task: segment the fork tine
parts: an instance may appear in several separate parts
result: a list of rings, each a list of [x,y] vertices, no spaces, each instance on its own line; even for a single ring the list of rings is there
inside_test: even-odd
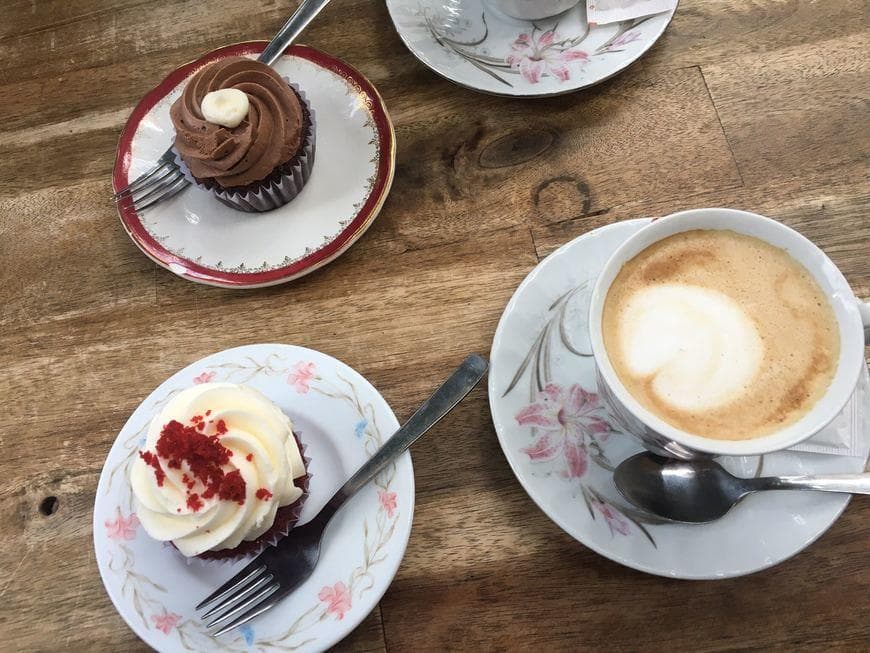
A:
[[[166,187],[166,191],[144,203],[138,202],[134,202],[134,207],[137,212],[141,212],[153,205],[166,200],[170,199],[189,186],[189,182],[183,177],[171,185]]]
[[[177,167],[174,153],[171,147],[159,157],[154,166],[139,176],[131,182],[124,188],[113,194],[113,198],[116,201],[128,195],[139,188],[159,170],[168,165],[172,168]]]
[[[284,597],[280,595],[268,598],[261,603],[240,616],[214,633],[215,637],[222,635],[244,624],[270,609],[280,601]]]
[[[249,608],[255,609],[267,598],[279,590],[280,586],[277,582],[273,582],[226,613],[206,624],[206,628],[212,628],[239,614],[244,612]],[[247,613],[243,615],[247,617]]]
[[[161,169],[165,166],[165,163],[159,162],[130,182],[120,190],[114,193],[112,197],[116,201],[128,195],[141,186]]]
[[[243,586],[237,591],[218,602],[209,610],[201,615],[201,619],[205,620],[229,608],[238,601],[248,596],[260,588],[274,579],[274,575],[268,572],[256,577],[253,583]]]
[[[177,166],[172,162],[162,164],[145,174],[140,176],[125,188],[113,195],[113,199],[117,201],[135,193],[144,190],[148,187],[158,182],[162,179],[178,170]]]
[[[173,166],[166,162],[158,162],[157,164],[139,176],[119,191],[113,194],[113,199],[116,201],[133,193],[147,186],[158,173],[167,169],[171,170]]]
[[[238,588],[241,584],[246,583],[254,577],[267,570],[265,563],[258,559],[255,559],[198,604],[195,608],[197,612],[207,605],[222,597]]]
[[[156,195],[152,192],[145,196],[134,201],[134,208],[138,213],[157,203],[171,198],[189,185],[188,180],[178,171],[178,177],[174,182],[165,184],[160,187],[160,192]],[[146,203],[145,198],[150,198]]]
[[[139,191],[134,191],[131,197],[134,203],[141,202],[157,194],[159,194],[166,188],[174,183],[179,178],[183,178],[182,173],[177,169],[173,174],[163,177],[152,184],[148,185]]]

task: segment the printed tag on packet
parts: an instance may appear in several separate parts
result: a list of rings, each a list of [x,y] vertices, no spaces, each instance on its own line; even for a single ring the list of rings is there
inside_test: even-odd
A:
[[[631,20],[642,17],[673,10],[677,4],[677,0],[587,0],[587,20],[589,24],[595,24],[599,25],[622,21]]]
[[[866,458],[870,449],[870,406],[868,406],[868,393],[866,383],[862,380],[842,411],[831,423],[820,432],[808,440],[790,449],[794,451]]]

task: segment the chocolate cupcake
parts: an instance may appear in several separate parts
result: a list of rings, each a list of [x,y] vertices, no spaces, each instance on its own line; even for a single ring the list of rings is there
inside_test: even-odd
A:
[[[308,475],[300,441],[293,431],[291,422],[272,402],[252,388],[228,383],[207,383],[191,387],[175,396],[152,421],[145,440],[130,470],[134,509],[145,531],[154,539],[169,542],[187,558],[234,559],[256,553],[284,537],[297,521],[308,492]]]
[[[181,168],[194,183],[212,192],[224,204],[246,212],[264,212],[286,204],[300,192],[310,176],[314,161],[315,147],[314,116],[303,92],[262,62],[242,57],[230,57],[209,64],[198,71],[188,82],[181,97],[171,106],[170,114],[176,133],[174,149]]]

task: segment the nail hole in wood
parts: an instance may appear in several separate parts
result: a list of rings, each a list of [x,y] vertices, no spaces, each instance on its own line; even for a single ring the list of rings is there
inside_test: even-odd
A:
[[[59,506],[59,501],[57,497],[53,496],[45,497],[40,503],[39,508],[40,513],[46,516],[54,514],[57,510]]]

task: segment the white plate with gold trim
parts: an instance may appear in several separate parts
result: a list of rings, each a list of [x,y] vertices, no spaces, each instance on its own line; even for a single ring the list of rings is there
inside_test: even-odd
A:
[[[121,223],[135,244],[157,264],[184,278],[209,285],[239,288],[261,287],[286,282],[309,273],[337,258],[362,236],[376,218],[390,190],[394,174],[396,145],[393,126],[383,101],[374,86],[355,68],[332,56],[308,46],[294,44],[272,65],[278,72],[299,86],[310,102],[315,122],[317,148],[312,175],[299,195],[283,207],[264,213],[246,213],[224,206],[209,192],[192,186],[172,198],[138,213],[128,200],[117,205]],[[249,42],[223,47],[175,70],[141,100],[132,113],[120,136],[113,174],[113,186],[116,191],[152,167],[175,138],[168,110],[183,90],[186,80],[205,64],[231,56],[256,57],[266,42]]]
[[[134,512],[127,470],[142,441],[147,423],[174,394],[193,384],[210,381],[228,381],[252,386],[274,401],[293,421],[309,459],[310,491],[299,521],[305,524],[343,483],[400,427],[388,404],[370,383],[348,366],[324,354],[301,347],[277,344],[258,344],[226,350],[192,363],[165,381],[140,404],[120,432],[106,460],[97,489],[93,525],[96,556],[103,583],[117,610],[139,637],[158,651],[322,651],[349,634],[375,607],[397,571],[410,535],[414,505],[414,475],[408,452],[361,491],[336,516],[325,533],[320,560],[312,576],[271,611],[220,638],[211,637],[193,610],[194,606],[247,562],[188,561],[172,547],[151,539],[140,526]]]

